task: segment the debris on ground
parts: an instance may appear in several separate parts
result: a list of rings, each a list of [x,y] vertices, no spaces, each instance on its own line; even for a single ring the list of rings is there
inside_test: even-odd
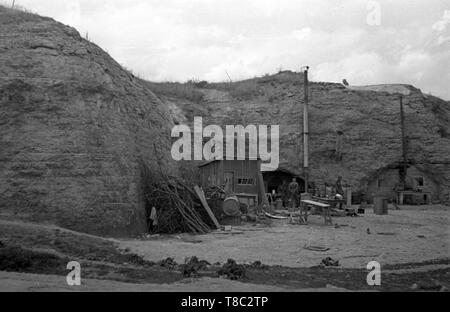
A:
[[[335,229],[338,229],[344,227],[349,227],[349,225],[345,224],[338,224],[336,223],[335,225]]]
[[[322,246],[317,246],[309,245],[304,247],[305,250],[315,251],[322,252],[326,252],[326,251],[330,250],[330,248]]]
[[[381,232],[377,233],[378,235],[389,236],[393,236],[397,235],[396,233],[386,232]]]
[[[345,217],[347,216],[347,212],[345,210],[331,209],[331,216],[334,217]]]
[[[208,262],[204,260],[200,260],[196,257],[195,256],[190,258],[186,258],[185,263],[182,267],[182,272],[184,277],[196,277],[199,271],[207,269],[211,264]]]
[[[410,288],[411,290],[426,291],[436,291],[445,292],[448,290],[445,286],[438,282],[434,280],[428,282],[424,281],[418,282],[413,284]]]
[[[242,265],[238,265],[235,260],[231,259],[228,259],[227,263],[223,265],[223,266],[218,272],[219,276],[222,276],[227,278],[231,280],[239,280],[245,278],[246,272],[246,268]]]
[[[244,231],[237,230],[233,230],[233,228],[231,231],[219,230],[212,232],[212,234],[229,235],[237,235],[244,234]]]
[[[335,267],[340,266],[339,261],[337,260],[332,259],[331,257],[326,257],[328,258],[323,259],[320,265],[320,266],[325,267]]]
[[[246,219],[247,222],[257,222],[258,220],[258,216],[255,214],[247,214]]]
[[[139,237],[137,238],[144,239],[153,239],[160,238],[161,235],[159,234],[144,234]]]
[[[157,266],[158,265],[165,268],[172,269],[176,268],[178,265],[173,258],[169,258],[162,260],[158,262],[157,261]]]
[[[122,257],[126,263],[130,263],[130,264],[142,266],[146,267],[150,267],[155,265],[156,264],[152,261],[148,261],[146,260],[142,257],[138,255],[129,253],[126,253],[122,255]]]
[[[188,237],[182,237],[181,241],[194,244],[198,244],[204,242],[200,239],[198,239],[192,236],[192,237],[190,236],[186,236]]]
[[[260,262],[262,261],[256,261],[251,264],[247,266],[250,268],[260,270],[265,270],[271,268],[267,265],[265,265]]]
[[[288,217],[287,217],[279,215],[271,214],[266,212],[265,214],[268,218],[280,220],[286,220],[290,218]]]
[[[61,258],[56,255],[50,253],[34,251],[34,250],[27,249],[17,246],[3,246],[0,250],[0,271],[22,272],[29,273],[46,273],[59,274],[64,273],[68,260]]]
[[[224,199],[226,198],[226,194],[225,190],[217,186],[212,185],[204,189],[204,191],[206,198],[213,199]]]
[[[246,203],[241,203],[240,206],[240,210],[243,215],[247,215],[249,213],[250,209],[249,205],[245,204]]]
[[[371,235],[371,230],[368,228],[366,231],[368,235]]]

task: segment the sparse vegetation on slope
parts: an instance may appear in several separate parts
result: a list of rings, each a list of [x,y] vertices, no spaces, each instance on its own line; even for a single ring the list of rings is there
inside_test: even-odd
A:
[[[198,90],[198,87],[193,83],[183,83],[185,84],[180,83],[164,82],[159,83],[149,82],[145,82],[152,92],[161,97],[161,96],[179,98],[185,99],[191,101],[195,103],[201,103],[204,96],[202,92]]]
[[[340,83],[310,82],[310,116],[311,172],[313,180],[321,184],[326,183],[333,184],[338,176],[343,176],[346,184],[362,194],[366,191],[368,182],[378,170],[396,165],[401,157],[401,141],[399,95],[391,92],[407,92],[404,97],[406,128],[409,139],[408,144],[409,154],[414,162],[418,163],[429,175],[439,177],[440,192],[439,199],[443,202],[450,202],[450,166],[449,151],[450,107],[447,102],[435,97],[425,95],[418,89],[412,86],[399,84],[356,87],[347,88]],[[182,97],[172,101],[180,110],[185,112],[189,123],[193,116],[204,116],[204,123],[221,125],[236,124],[247,125],[251,124],[280,125],[280,158],[282,167],[298,172],[302,171],[302,127],[304,98],[303,77],[302,73],[283,71],[277,74],[235,82],[219,83],[209,83],[206,87],[198,90],[206,95],[200,106]],[[338,136],[340,136],[342,157],[336,157],[336,152]]]

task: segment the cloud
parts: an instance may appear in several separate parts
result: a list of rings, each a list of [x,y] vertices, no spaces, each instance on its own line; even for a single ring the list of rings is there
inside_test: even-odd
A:
[[[292,34],[294,37],[296,39],[300,41],[304,40],[304,39],[308,38],[311,33],[311,28],[307,27],[299,30],[294,30],[292,33]]]
[[[77,28],[82,35],[89,33],[90,38],[106,50],[121,63],[146,79],[155,80],[176,80],[185,81],[192,78],[219,81],[227,80],[227,71],[236,80],[274,72],[281,67],[285,69],[298,70],[304,65],[310,65],[313,79],[328,81],[341,81],[344,77],[354,84],[364,84],[398,82],[414,84],[425,91],[450,99],[450,91],[443,80],[435,77],[448,77],[450,53],[450,10],[447,0],[400,0],[396,1],[380,0],[381,25],[372,27],[367,22],[369,1],[353,0],[150,0],[69,0],[65,1],[47,0],[15,0],[20,4],[40,14],[49,16]]]
[[[444,31],[450,23],[450,10],[446,10],[444,13],[443,18],[438,21],[434,24],[433,24],[432,28],[437,31],[440,32]]]

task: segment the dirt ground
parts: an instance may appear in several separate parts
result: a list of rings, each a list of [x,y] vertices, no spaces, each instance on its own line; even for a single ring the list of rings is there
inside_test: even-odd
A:
[[[76,232],[50,225],[36,224],[10,220],[0,220],[0,291],[187,291],[325,291],[399,291],[450,290],[450,209],[443,206],[424,207],[404,207],[385,216],[377,216],[368,211],[365,215],[358,217],[334,218],[335,226],[325,226],[322,218],[311,217],[309,225],[293,225],[285,221],[277,221],[264,225],[247,224],[234,228],[234,234],[213,233],[199,236],[185,235],[159,236],[135,239],[110,239]],[[79,260],[82,267],[82,287],[68,287],[65,281],[66,263]],[[382,287],[374,288],[367,285],[367,263],[374,260],[382,264]],[[192,277],[185,276],[183,266],[186,257],[195,256],[212,264]],[[221,269],[230,257],[246,272],[237,281],[219,277]],[[339,261],[340,267],[325,268],[319,265],[326,256]],[[305,250],[308,245],[325,247],[330,249],[324,252]],[[178,264],[173,266],[161,264],[161,260],[172,256]]]
[[[232,290],[234,292],[270,292],[303,291],[301,292],[315,291],[328,292],[345,291],[347,290],[331,286],[319,289],[315,288],[290,289],[281,287],[266,285],[260,285],[216,278],[187,279],[180,282],[169,284],[140,284],[126,283],[108,280],[82,279],[82,286],[67,286],[64,276],[28,274],[18,273],[0,272],[0,292],[64,292],[78,291],[79,292],[228,292]]]
[[[370,261],[378,261],[382,266],[412,262],[422,262],[435,259],[450,257],[450,208],[443,206],[425,206],[421,207],[405,207],[401,210],[390,211],[389,215],[381,216],[375,215],[370,211],[359,217],[350,217],[334,218],[333,222],[339,226],[325,226],[323,219],[317,216],[312,216],[309,225],[292,225],[285,221],[274,221],[268,226],[248,224],[233,228],[243,234],[212,234],[197,236],[184,235],[121,241],[120,246],[142,256],[146,259],[155,261],[163,258],[172,257],[177,261],[182,263],[186,257],[197,256],[212,263],[225,261],[230,258],[242,263],[251,263],[258,260],[267,265],[278,265],[288,267],[310,267],[319,265],[323,258],[328,257],[339,260],[342,268],[365,268]],[[310,251],[303,248],[309,245],[330,248],[327,252]]]

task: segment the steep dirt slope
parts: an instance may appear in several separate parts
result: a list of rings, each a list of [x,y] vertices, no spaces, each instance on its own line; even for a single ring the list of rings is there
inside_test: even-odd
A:
[[[141,180],[139,167],[141,162],[156,170],[160,166],[168,171],[173,168],[168,159],[170,155],[170,133],[172,121],[167,111],[155,95],[138,79],[125,70],[99,47],[80,37],[78,32],[51,19],[0,7],[0,216],[53,222],[71,229],[99,234],[126,235],[141,233],[145,230],[145,211],[140,186]]]
[[[440,185],[440,200],[449,203],[450,197],[450,104],[436,97],[424,95],[420,90],[408,85],[383,85],[363,88],[347,89],[342,84],[312,82],[310,90],[311,105],[310,114],[311,154],[311,170],[313,181],[333,183],[339,175],[344,177],[345,182],[362,192],[366,190],[368,183],[379,171],[398,162],[401,158],[401,137],[399,97],[391,92],[410,93],[404,96],[406,128],[408,139],[408,157],[417,167],[425,172]],[[176,106],[179,110],[172,110],[179,121],[192,123],[192,116],[203,116],[205,124],[232,125],[240,124],[244,125],[253,124],[280,125],[281,133],[281,155],[282,167],[298,172],[302,172],[302,124],[304,99],[302,74],[290,72],[283,72],[276,75],[227,84],[211,84],[191,91],[204,93],[203,99],[196,102],[187,100],[184,93],[178,96],[173,92],[157,92],[171,107]],[[342,158],[336,156],[336,146],[340,134]]]

